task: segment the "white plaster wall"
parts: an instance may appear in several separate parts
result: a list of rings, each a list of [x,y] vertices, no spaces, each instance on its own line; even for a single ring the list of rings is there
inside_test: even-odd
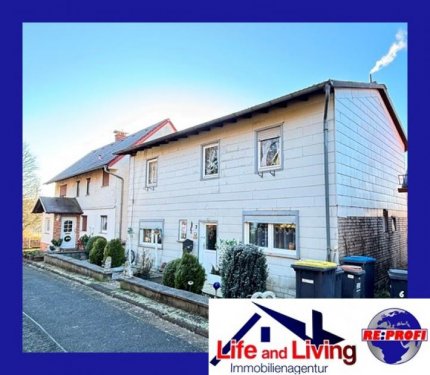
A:
[[[137,236],[140,220],[164,220],[164,238],[162,261],[169,261],[182,255],[182,244],[178,241],[179,219],[186,219],[195,226],[205,220],[218,222],[218,238],[226,240],[233,239],[243,241],[243,210],[299,210],[300,254],[302,258],[326,259],[323,141],[323,124],[324,96],[320,95],[307,101],[293,104],[286,108],[263,114],[192,137],[138,153],[132,160],[130,165],[129,222],[136,233],[132,247],[137,249]],[[283,122],[283,170],[276,172],[276,177],[266,173],[262,179],[255,172],[255,130]],[[290,266],[295,259],[268,255],[270,273],[269,287],[282,296],[295,289],[295,272]],[[209,180],[201,180],[201,145],[220,140],[220,178]],[[153,190],[145,190],[146,160],[158,156],[158,186]],[[330,181],[334,181],[333,113],[330,105],[329,122],[329,143]],[[330,186],[331,201],[333,205],[331,213],[336,214],[336,200],[334,186]],[[332,237],[337,235],[336,221],[333,216]],[[196,240],[193,253],[197,254],[198,244]]]

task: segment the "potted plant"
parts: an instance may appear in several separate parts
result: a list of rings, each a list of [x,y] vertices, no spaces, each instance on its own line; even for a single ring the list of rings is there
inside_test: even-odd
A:
[[[64,240],[60,238],[58,239],[52,239],[51,242],[55,249],[55,251],[60,251],[60,248],[63,241]]]

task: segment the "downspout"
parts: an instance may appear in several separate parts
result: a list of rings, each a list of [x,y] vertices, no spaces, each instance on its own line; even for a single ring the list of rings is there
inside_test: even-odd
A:
[[[121,181],[121,189],[120,206],[120,210],[119,229],[119,239],[121,240],[122,229],[123,209],[123,205],[124,185],[124,178],[108,170],[108,167],[105,165],[103,169],[104,169],[105,172],[117,178]]]
[[[329,261],[331,260],[331,241],[330,236],[331,232],[330,227],[330,212],[329,189],[329,175],[328,152],[328,113],[328,107],[332,85],[330,80],[325,86],[325,100],[324,113],[323,124],[324,146],[324,172],[325,194],[325,206],[326,228],[326,260]]]

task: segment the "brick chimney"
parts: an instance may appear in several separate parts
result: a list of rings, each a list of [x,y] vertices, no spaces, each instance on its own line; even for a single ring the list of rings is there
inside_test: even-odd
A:
[[[115,142],[119,141],[125,138],[125,137],[129,134],[121,130],[115,130],[114,132],[115,138]]]

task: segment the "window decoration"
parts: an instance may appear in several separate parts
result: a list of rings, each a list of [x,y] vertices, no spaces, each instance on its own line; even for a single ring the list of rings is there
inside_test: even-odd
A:
[[[203,159],[202,163],[203,167],[202,175],[203,179],[218,177],[219,175],[219,143],[214,143],[207,145],[203,146],[203,150],[202,155],[203,155]]]

